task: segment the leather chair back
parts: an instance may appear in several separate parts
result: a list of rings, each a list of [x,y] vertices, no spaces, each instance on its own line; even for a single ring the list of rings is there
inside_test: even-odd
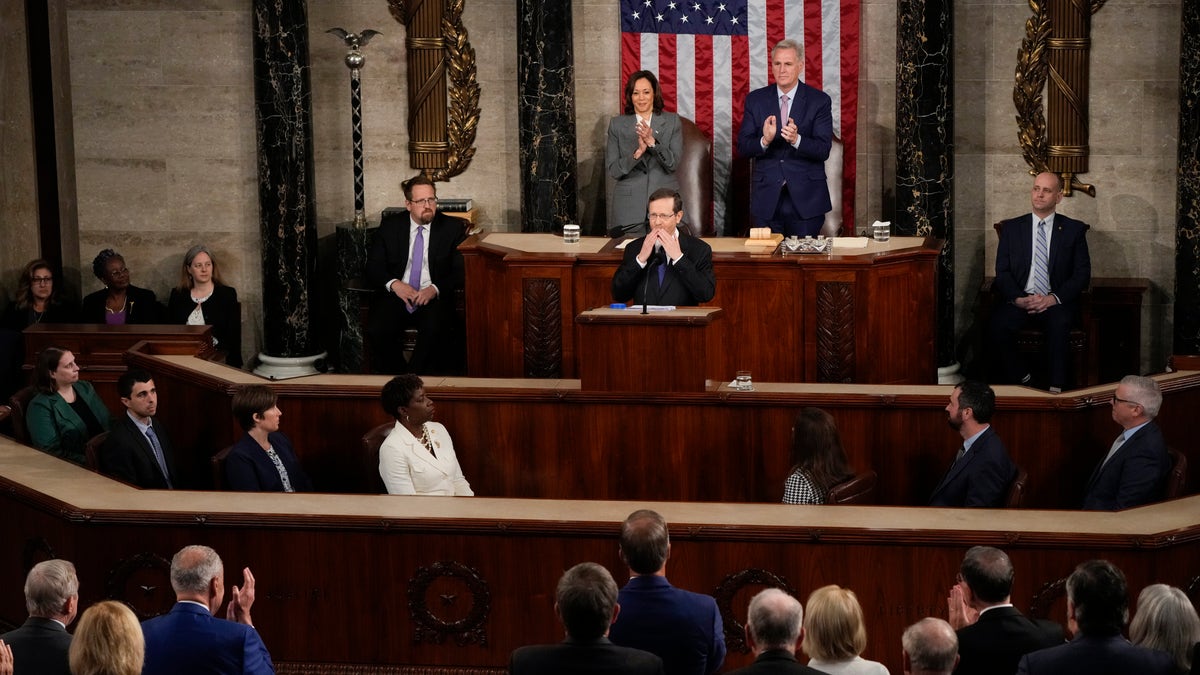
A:
[[[836,485],[829,489],[826,504],[872,504],[874,499],[873,493],[877,482],[877,475],[875,471],[870,470],[859,473],[850,479]]]
[[[1171,469],[1167,479],[1163,500],[1173,500],[1184,495],[1187,479],[1188,462],[1186,456],[1174,448],[1168,447],[1168,453],[1171,459]]]
[[[230,445],[222,449],[211,457],[210,462],[212,486],[214,490],[225,490],[224,473],[223,471],[225,462],[233,447],[234,446]]]
[[[381,446],[395,425],[394,421],[376,426],[367,432],[361,439],[361,445],[364,452],[363,456],[364,486],[373,486],[373,491],[378,494],[386,494],[387,491],[379,472],[379,459]]]
[[[99,459],[100,449],[110,433],[106,431],[99,434],[89,439],[85,445],[85,467],[93,471],[99,472]]]
[[[26,413],[30,402],[36,394],[34,386],[26,386],[15,393],[10,397],[8,405],[11,410],[10,419],[14,438],[19,442],[30,445],[30,437],[26,421]]]
[[[1028,479],[1027,471],[1018,465],[1017,470],[1017,476],[1010,485],[1007,493],[1005,505],[1008,508],[1016,508],[1020,506],[1022,501]]]
[[[831,203],[831,209],[825,216],[825,220],[820,233],[830,237],[845,234],[852,237],[855,233],[852,226],[850,232],[844,232],[843,195],[844,146],[841,140],[834,136],[831,145],[830,153],[824,165]],[[734,166],[732,179],[737,180],[737,184],[747,186],[741,196],[735,194],[731,204],[732,210],[726,216],[726,234],[732,236],[746,236],[750,227],[760,225],[749,211],[749,206],[753,201],[753,158],[742,165],[744,170]],[[736,212],[745,208],[745,213]]]

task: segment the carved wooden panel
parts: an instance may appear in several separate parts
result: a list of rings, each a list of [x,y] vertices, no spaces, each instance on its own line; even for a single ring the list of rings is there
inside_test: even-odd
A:
[[[854,383],[855,367],[854,333],[855,323],[854,284],[847,282],[822,282],[817,284],[817,328],[816,333],[818,382]]]
[[[749,599],[762,590],[769,588],[778,588],[799,599],[799,593],[789,585],[786,579],[766,570],[754,568],[749,568],[727,575],[713,592],[722,619],[726,644],[728,652],[750,653],[750,648],[745,639],[745,624],[738,620],[734,612],[734,606],[748,605]],[[740,592],[752,588],[752,593],[742,594],[746,597],[739,602],[734,599]]]
[[[132,609],[141,621],[169,612],[175,602],[175,595],[170,582],[170,562],[160,555],[149,552],[141,552],[122,560],[109,571],[105,583],[106,597],[122,601]]]
[[[553,278],[525,278],[523,285],[522,300],[524,377],[535,378],[561,378],[563,352],[561,316],[562,304],[560,281]]]
[[[408,587],[408,607],[415,626],[413,642],[442,644],[449,638],[458,645],[477,644],[483,646],[488,644],[486,625],[491,608],[491,594],[487,583],[477,570],[458,562],[437,562],[430,566],[418,568]]]

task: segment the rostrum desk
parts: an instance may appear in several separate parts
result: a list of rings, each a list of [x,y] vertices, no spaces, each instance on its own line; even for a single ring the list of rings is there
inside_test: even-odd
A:
[[[834,254],[784,256],[749,253],[740,238],[705,239],[712,246],[717,295],[704,306],[721,307],[725,312],[708,333],[706,372],[708,379],[729,381],[737,370],[750,370],[755,381],[903,384],[932,384],[936,382],[936,263],[943,241],[931,238],[897,237],[883,243],[871,241],[864,249],[840,249]],[[468,373],[476,377],[577,378],[582,359],[575,319],[582,311],[611,304],[611,277],[622,259],[617,240],[584,237],[579,244],[565,244],[554,234],[489,233],[470,237],[459,247],[465,258]]]

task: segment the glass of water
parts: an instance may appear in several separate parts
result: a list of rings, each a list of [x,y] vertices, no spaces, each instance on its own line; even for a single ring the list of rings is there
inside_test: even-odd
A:
[[[753,384],[751,378],[751,372],[748,370],[736,370],[735,388],[740,391],[753,391]]]

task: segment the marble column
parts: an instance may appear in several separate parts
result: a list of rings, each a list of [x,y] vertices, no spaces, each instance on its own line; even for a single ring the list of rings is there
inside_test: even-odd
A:
[[[578,222],[576,196],[577,178],[572,15],[571,0],[518,0],[518,83],[519,163],[521,174],[522,232],[560,232],[563,224]]]
[[[264,329],[263,348],[265,356],[291,359],[316,355],[321,352],[314,327],[317,238],[316,224],[307,13],[305,0],[254,0],[254,68],[260,214],[262,245]]]
[[[1177,198],[1176,275],[1173,352],[1177,354],[1200,354],[1200,2],[1183,2],[1181,28],[1178,159]]]
[[[892,230],[902,236],[933,236],[946,241],[938,264],[937,347],[939,368],[954,363],[954,336],[953,173],[953,37],[952,0],[900,0],[897,9],[896,145],[897,149],[896,184],[896,221]]]

